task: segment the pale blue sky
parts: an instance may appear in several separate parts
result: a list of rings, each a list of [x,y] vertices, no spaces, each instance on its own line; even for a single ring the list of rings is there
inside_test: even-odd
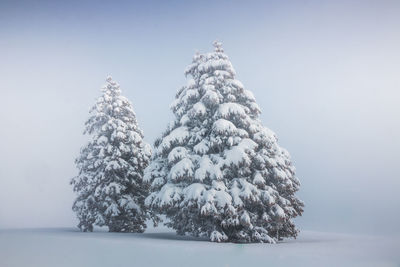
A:
[[[110,74],[120,83],[124,94],[131,100],[147,141],[151,143],[158,137],[172,117],[169,107],[177,90],[186,82],[183,72],[196,50],[203,52],[213,49],[211,43],[216,39],[221,40],[237,72],[237,78],[254,93],[262,111],[262,122],[278,134],[281,143],[292,155],[302,187],[299,195],[306,203],[305,215],[297,221],[301,228],[313,230],[376,233],[400,233],[399,157],[400,115],[400,4],[395,1],[149,1],[138,2],[87,1],[0,1],[0,100],[0,122],[2,126],[0,133],[0,227],[71,226],[77,224],[71,209],[74,195],[68,181],[76,172],[73,162],[85,140],[81,134],[88,110],[97,96],[106,76]]]

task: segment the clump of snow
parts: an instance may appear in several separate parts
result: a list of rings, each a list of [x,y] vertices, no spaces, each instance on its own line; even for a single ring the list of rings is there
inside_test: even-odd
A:
[[[188,128],[183,126],[177,128],[172,131],[166,136],[164,137],[162,142],[158,148],[162,151],[166,151],[171,148],[172,144],[180,145],[184,145],[186,141],[189,136]]]
[[[236,133],[237,133],[237,129],[233,123],[227,120],[223,119],[218,119],[220,120],[215,121],[213,125],[213,131],[217,132],[215,133],[217,134],[232,135]]]
[[[187,152],[186,148],[182,147],[174,147],[176,148],[172,149],[168,155],[168,162],[171,163],[177,162],[177,161],[182,159],[186,157],[187,156]]]
[[[220,105],[216,115],[217,118],[228,118],[233,115],[239,116],[242,117],[246,117],[246,113],[244,107],[239,104],[235,103],[224,103]]]
[[[192,177],[193,175],[193,165],[191,160],[187,158],[184,158],[181,160],[171,168],[170,177],[170,179],[174,181],[183,179],[184,178]]]
[[[214,242],[223,242],[228,240],[228,238],[225,233],[221,233],[217,231],[213,231],[210,236],[210,240]]]

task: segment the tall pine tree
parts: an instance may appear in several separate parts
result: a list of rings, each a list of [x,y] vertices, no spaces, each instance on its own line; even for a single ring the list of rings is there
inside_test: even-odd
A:
[[[148,165],[151,154],[150,146],[143,142],[143,134],[139,127],[131,104],[126,97],[122,97],[119,85],[108,76],[105,85],[102,89],[102,94],[90,111],[91,117],[87,120],[84,133],[90,135],[91,139],[81,150],[80,156],[75,160],[79,173],[71,182],[73,189],[78,195],[73,205],[73,209],[76,213],[79,220],[79,228],[83,231],[93,231],[93,225],[107,226],[110,232],[143,232],[146,227],[145,221],[148,217],[144,201],[148,193],[148,186],[143,181],[143,171]]]
[[[152,162],[146,170],[144,180],[151,185],[151,193],[146,199],[146,203],[152,210],[166,215],[169,220],[166,224],[176,230],[178,234],[190,234],[196,236],[206,236],[217,242],[266,242],[273,243],[285,237],[296,237],[298,231],[291,219],[302,214],[304,204],[294,195],[300,184],[287,151],[278,145],[276,135],[262,124],[259,118],[260,110],[252,93],[244,89],[242,83],[235,79],[235,72],[229,59],[218,42],[214,42],[215,52],[194,55],[192,64],[186,69],[185,74],[191,77],[183,88],[177,92],[175,100],[171,106],[175,119],[155,143],[155,149]]]

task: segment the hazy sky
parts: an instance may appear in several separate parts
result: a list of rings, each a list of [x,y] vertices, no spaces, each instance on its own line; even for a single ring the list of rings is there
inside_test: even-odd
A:
[[[152,1],[133,2],[95,1],[2,1],[0,5],[0,216],[0,227],[28,227],[73,226],[77,223],[71,208],[74,197],[69,181],[76,173],[74,161],[86,139],[82,135],[83,125],[108,73],[121,84],[122,91],[132,102],[147,142],[152,143],[173,117],[169,107],[177,91],[185,82],[184,71],[196,50],[205,52],[213,49],[211,43],[216,39],[221,41],[237,72],[237,78],[254,94],[262,110],[262,122],[278,134],[281,145],[291,153],[302,187],[298,194],[306,205],[304,216],[297,221],[301,229],[324,231],[379,233],[400,233],[400,177],[399,173],[400,129],[400,3],[396,1]]]

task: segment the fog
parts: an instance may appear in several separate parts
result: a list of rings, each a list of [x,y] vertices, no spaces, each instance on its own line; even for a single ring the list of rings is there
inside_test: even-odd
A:
[[[400,4],[395,1],[236,1],[201,2],[177,1],[150,1],[145,4],[107,1],[62,2],[44,1],[1,1],[0,8],[0,228],[75,226],[77,222],[71,208],[74,197],[69,181],[77,172],[73,162],[87,138],[82,135],[84,122],[108,74],[120,83],[123,94],[131,100],[147,142],[152,144],[173,117],[169,107],[178,89],[185,84],[184,70],[196,51],[205,52],[213,49],[212,42],[216,39],[223,42],[223,46],[237,72],[237,78],[254,94],[261,109],[263,123],[277,134],[280,144],[290,152],[302,185],[298,195],[306,203],[304,215],[296,220],[301,229],[323,231],[377,234],[399,234],[400,216],[399,172],[400,130]]]

